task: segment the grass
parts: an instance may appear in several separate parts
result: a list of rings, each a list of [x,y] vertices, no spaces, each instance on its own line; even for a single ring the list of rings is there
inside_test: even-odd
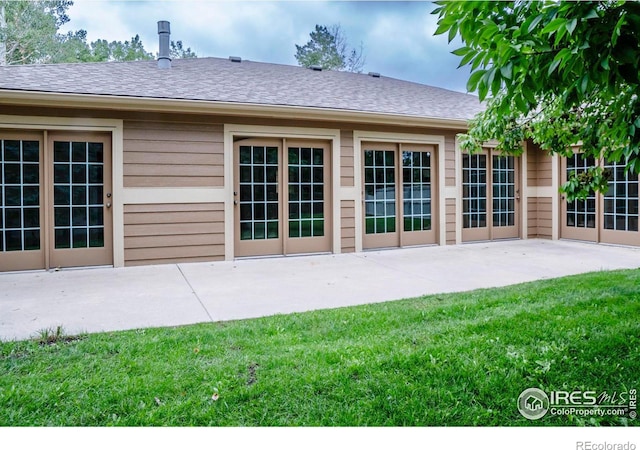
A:
[[[533,423],[520,415],[515,404],[523,389],[620,391],[640,387],[640,270],[595,273],[502,288],[434,296],[364,306],[224,323],[84,335],[69,340],[61,336],[42,342],[51,331],[34,340],[0,343],[0,426],[52,425],[91,426],[267,426],[390,426],[635,425],[637,420],[621,418],[546,417]]]

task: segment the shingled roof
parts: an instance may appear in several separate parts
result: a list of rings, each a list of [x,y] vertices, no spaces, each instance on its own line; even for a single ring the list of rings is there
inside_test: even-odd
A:
[[[436,119],[469,120],[483,108],[476,96],[386,77],[326,70],[320,71],[294,66],[247,61],[237,62],[219,58],[197,58],[193,59],[174,60],[170,69],[159,69],[155,61],[0,66],[0,96],[4,90],[49,93],[80,94],[139,98],[189,100],[275,106],[290,106],[387,114]]]

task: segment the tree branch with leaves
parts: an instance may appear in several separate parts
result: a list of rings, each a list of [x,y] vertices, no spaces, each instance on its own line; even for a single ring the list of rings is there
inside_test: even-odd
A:
[[[447,33],[450,42],[458,35],[464,46],[452,52],[461,58],[460,67],[471,67],[467,90],[478,93],[481,100],[486,102],[486,109],[471,122],[469,132],[461,137],[462,148],[469,151],[477,150],[488,140],[495,139],[499,142],[498,149],[510,154],[521,153],[523,140],[530,139],[549,152],[567,156],[572,154],[577,144],[585,155],[609,161],[626,163],[628,171],[637,174],[640,170],[640,25],[640,4],[626,1],[538,2],[517,1],[513,2],[437,2],[438,27],[436,34]],[[570,202],[593,191],[607,191],[607,177],[600,168],[595,168],[580,179],[572,179],[561,188]]]

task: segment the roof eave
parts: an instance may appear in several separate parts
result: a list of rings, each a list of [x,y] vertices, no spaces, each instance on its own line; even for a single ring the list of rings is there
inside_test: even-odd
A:
[[[8,90],[0,90],[0,104],[49,107],[148,112],[162,112],[196,114],[213,114],[235,116],[286,119],[328,120],[341,122],[372,123],[409,126],[426,126],[450,129],[468,129],[468,120],[462,119],[430,117],[325,108],[213,101],[139,97],[86,94],[59,93],[36,91]]]

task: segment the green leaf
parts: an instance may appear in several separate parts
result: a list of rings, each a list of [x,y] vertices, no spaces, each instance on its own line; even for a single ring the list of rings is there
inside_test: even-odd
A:
[[[551,73],[555,71],[555,69],[559,66],[562,61],[562,59],[554,59],[549,67],[548,72],[547,70],[547,75],[551,75]]]
[[[522,88],[522,93],[528,102],[533,105],[536,103],[535,96],[532,90],[526,87]]]
[[[459,64],[458,68],[462,67],[468,64],[476,55],[476,53],[472,51],[470,51],[462,58]]]
[[[626,21],[626,12],[624,12],[619,19],[616,24],[611,34],[611,44],[615,47],[620,36],[622,27]]]
[[[588,75],[584,75],[582,78],[580,87],[580,91],[584,94],[586,93],[588,85],[589,80],[589,76]]]
[[[566,34],[567,33],[567,29],[565,27],[561,27],[563,28],[558,29],[555,36],[554,44],[556,47],[559,46],[560,43]]]
[[[511,81],[513,68],[513,64],[514,63],[510,62],[504,66],[501,67],[500,70],[502,77]]]
[[[494,73],[494,77],[492,81],[491,82],[491,92],[493,97],[495,97],[499,91],[502,86],[501,73],[501,71],[496,70],[492,73]]]
[[[434,36],[436,36],[444,33],[450,29],[450,25],[446,23],[443,22],[445,21],[440,21],[438,26],[435,32],[434,31]]]
[[[566,28],[567,30],[570,35],[572,34],[576,27],[577,23],[577,19],[575,18],[566,23]]]
[[[552,34],[562,27],[566,24],[567,20],[563,18],[555,18],[544,27],[542,31],[543,34]]]
[[[529,112],[528,104],[523,95],[516,95],[514,98],[516,106],[520,112],[525,113]]]
[[[481,102],[485,100],[488,93],[489,86],[486,81],[485,77],[483,77],[478,84],[478,96]]]
[[[470,48],[465,46],[466,47],[461,47],[451,52],[453,54],[457,56],[463,56],[467,54],[470,50]]]
[[[543,18],[543,15],[539,14],[541,15],[536,16],[531,22],[528,27],[527,30],[528,33],[531,33],[540,22]]]
[[[448,42],[451,43],[454,39],[455,38],[458,31],[458,24],[455,22],[454,22],[449,30],[448,37]]]
[[[467,91],[472,92],[476,91],[479,80],[482,78],[486,71],[486,70],[481,69],[472,73],[467,83]]]
[[[585,20],[600,18],[600,17],[596,11],[595,9],[591,9],[583,18]]]

